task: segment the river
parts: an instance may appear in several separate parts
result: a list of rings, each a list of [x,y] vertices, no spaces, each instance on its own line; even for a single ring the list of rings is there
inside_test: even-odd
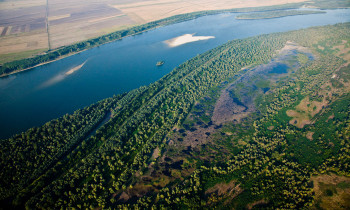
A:
[[[7,138],[14,134],[24,131],[32,126],[39,126],[50,120],[61,116],[105,98],[149,84],[159,79],[180,64],[193,57],[208,50],[225,43],[230,40],[277,32],[281,32],[316,26],[332,24],[350,21],[350,9],[340,9],[336,10],[324,10],[328,13],[257,20],[236,20],[237,13],[227,13],[202,17],[197,19],[154,29],[150,31],[97,47],[60,60],[0,79],[0,138]],[[164,65],[156,66],[157,61],[165,61]],[[174,43],[174,39],[181,45],[169,45],[169,42]],[[191,42],[183,41],[184,37],[189,37]]]

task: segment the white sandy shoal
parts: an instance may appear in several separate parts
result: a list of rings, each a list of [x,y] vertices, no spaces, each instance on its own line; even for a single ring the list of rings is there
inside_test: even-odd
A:
[[[168,40],[165,41],[166,44],[170,47],[176,47],[187,43],[194,42],[202,40],[206,40],[216,38],[213,36],[195,36],[192,34],[184,34],[184,35]]]

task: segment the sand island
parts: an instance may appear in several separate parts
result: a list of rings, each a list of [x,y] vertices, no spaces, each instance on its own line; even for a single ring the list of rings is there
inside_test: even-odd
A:
[[[184,34],[184,35],[171,39],[164,41],[169,47],[175,47],[192,42],[194,42],[202,40],[206,40],[216,38],[213,36],[194,36],[194,34]]]
[[[83,63],[82,64],[70,69],[70,70],[65,73],[65,75],[69,75],[74,73],[75,72],[79,70],[84,66],[87,61],[86,61]]]

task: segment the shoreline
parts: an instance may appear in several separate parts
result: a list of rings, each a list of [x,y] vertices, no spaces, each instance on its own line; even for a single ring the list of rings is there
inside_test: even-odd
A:
[[[225,13],[234,13],[247,12],[246,10],[252,10],[248,12],[256,12],[279,10],[283,9],[287,10],[293,8],[300,8],[297,6],[303,6],[299,3],[290,3],[288,4],[279,4],[267,6],[255,7],[233,8],[228,9],[214,10],[206,10],[176,15],[169,17],[149,22],[142,24],[131,25],[130,27],[125,29],[126,31],[135,27],[140,27],[151,23],[155,23],[160,22],[160,24],[148,29],[137,32],[133,34],[122,37],[118,39],[111,40],[101,44],[91,47],[87,48],[83,50],[68,54],[52,60],[38,64],[34,66],[23,69],[16,70],[9,73],[1,74],[0,79],[8,76],[35,68],[52,62],[57,61],[70,56],[77,54],[86,50],[101,46],[115,41],[121,40],[124,38],[132,36],[152,30],[161,27],[174,24],[191,20],[201,17],[211,15],[215,15]],[[124,30],[119,30],[110,33],[86,40],[68,45],[62,47],[66,47],[83,42],[112,34],[114,33],[123,31]],[[161,21],[166,21],[165,23],[161,23]],[[173,18],[175,18],[175,21],[172,21]],[[185,17],[189,15],[191,17]],[[32,57],[39,56],[36,55]],[[24,58],[27,59],[29,58]],[[25,59],[20,59],[23,60]],[[21,60],[16,60],[19,61]]]
[[[14,74],[20,73],[21,72],[28,71],[34,68],[44,65],[60,60],[74,55],[85,51],[89,49],[86,49],[75,53],[69,54],[65,56],[62,56],[56,59],[42,63],[36,65],[32,67],[29,67],[24,69],[18,70],[5,74],[0,75],[0,78],[2,78],[10,76]]]
[[[23,69],[18,70],[8,73],[0,75],[0,78],[4,78],[12,75],[15,74],[22,72],[31,70],[37,67],[51,63],[68,57],[81,53],[87,50],[91,49],[107,44],[124,39],[125,38],[143,33],[157,28],[162,26],[159,26],[154,28],[139,32],[136,33],[131,35],[128,35],[119,39],[112,40],[108,42],[98,45],[92,47],[79,51],[72,53],[70,53],[66,55],[61,56],[53,60],[41,63],[34,66]]]
[[[0,78],[4,78],[21,72],[27,71],[40,66],[63,59],[67,57],[72,56],[90,49],[94,48],[113,42],[121,40],[128,37],[133,36],[152,30],[156,29],[160,27],[166,26],[182,22],[188,21],[202,17],[212,15],[216,15],[226,13],[235,13],[258,12],[263,12],[279,10],[289,10],[294,8],[296,9],[301,7],[295,7],[295,4],[289,4],[276,5],[257,7],[235,8],[219,10],[206,10],[195,12],[176,15],[163,19],[161,19],[143,24],[130,26],[131,27],[124,30],[131,29],[135,27],[140,27],[144,25],[149,24],[153,22],[164,21],[166,20],[169,21],[170,23],[165,22],[151,28],[141,31],[116,39],[112,40],[75,52],[64,55],[52,60],[37,64],[37,65],[23,69],[16,70],[9,73],[1,74]],[[110,33],[93,38],[87,40],[81,41],[83,42],[105,36],[107,36],[114,33],[124,31],[122,30],[118,30]],[[172,22],[172,20],[167,20],[167,19],[171,18],[180,18]],[[182,19],[181,18],[189,15],[194,15],[194,16]],[[348,8],[331,8],[334,9],[350,9]],[[26,59],[33,58],[39,55],[32,56],[34,57],[24,58]],[[62,47],[68,47],[74,45],[73,44],[66,46]],[[272,8],[276,6],[278,8]],[[244,11],[246,10],[252,10],[250,11]],[[81,43],[78,42],[74,44]],[[59,48],[55,49],[58,50]],[[21,60],[16,60],[19,61]]]

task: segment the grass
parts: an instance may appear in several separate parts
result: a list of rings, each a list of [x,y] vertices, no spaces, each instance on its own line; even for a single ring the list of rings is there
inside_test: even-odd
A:
[[[346,182],[344,181],[342,182],[341,182],[337,184],[337,188],[344,189],[349,189],[350,187],[350,182]]]
[[[0,64],[2,64],[16,60],[24,59],[39,54],[48,50],[49,49],[43,48],[45,49],[39,49],[26,51],[17,53],[1,54],[0,57]]]
[[[328,44],[332,42],[332,40],[328,39],[325,40],[321,41],[316,44],[313,46],[318,52],[319,53],[324,54],[322,55],[336,54],[337,50],[332,48],[335,46],[331,44]]]
[[[259,80],[255,85],[260,88],[272,87],[271,86],[270,81],[268,80]]]
[[[342,80],[343,78],[343,81],[347,83],[348,82],[350,81],[350,66],[348,66],[341,68],[337,73],[337,74]]]
[[[300,131],[292,135],[290,134],[286,135],[287,141],[288,143],[287,154],[294,154],[289,156],[289,158],[302,164],[310,165],[314,167],[319,166],[325,160],[338,153],[341,147],[341,139],[336,135],[336,131],[340,129],[341,130],[345,125],[344,121],[346,121],[347,114],[347,110],[349,106],[349,95],[348,95],[332,103],[329,108],[325,112],[315,116],[315,124],[300,130]],[[314,141],[309,140],[303,136],[306,130],[314,132],[313,137]],[[333,115],[334,113],[334,118],[330,120],[329,117]]]
[[[329,174],[327,175],[322,175],[317,177],[311,178],[313,179],[315,195],[316,195],[315,200],[315,205],[313,209],[350,209],[349,193],[350,183],[349,178],[344,177],[333,174]]]

